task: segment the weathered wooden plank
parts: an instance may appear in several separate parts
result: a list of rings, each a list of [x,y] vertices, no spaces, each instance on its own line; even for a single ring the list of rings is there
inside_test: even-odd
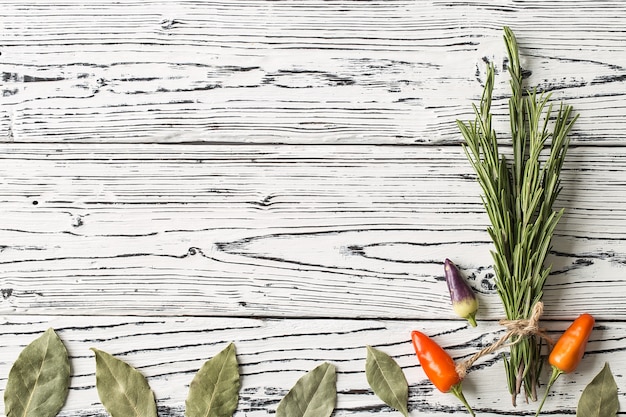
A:
[[[493,60],[502,73],[505,53],[500,27],[512,25],[520,39],[525,66],[531,70],[529,85],[537,85],[574,105],[583,114],[574,132],[574,140],[583,143],[624,144],[626,33],[622,27],[626,4],[612,1],[580,2],[573,7],[571,1],[523,2],[500,0],[495,2],[395,1],[222,1],[169,2],[155,1],[110,2],[92,1],[87,9],[81,0],[58,2],[3,1],[2,79],[0,117],[0,136],[12,141],[151,142],[207,141],[297,143],[457,143],[460,139],[454,121],[471,117],[470,103],[480,97],[484,60]],[[498,77],[495,111],[503,113],[507,76]]]
[[[278,402],[300,375],[325,360],[338,366],[339,376],[338,416],[396,415],[369,391],[364,374],[365,344],[372,344],[395,356],[409,377],[411,415],[437,417],[464,412],[453,397],[433,390],[418,365],[409,342],[409,331],[418,327],[433,336],[461,360],[503,334],[495,321],[502,316],[491,273],[486,223],[477,187],[459,146],[455,118],[470,118],[470,104],[480,96],[485,60],[496,63],[496,127],[503,132],[506,85],[501,27],[510,24],[519,37],[530,82],[575,106],[582,115],[574,132],[574,147],[565,166],[562,203],[568,212],[558,229],[551,258],[555,271],[546,288],[544,324],[555,336],[577,314],[587,310],[600,318],[581,368],[558,382],[544,411],[557,416],[572,415],[581,390],[606,360],[612,364],[619,387],[624,386],[626,223],[626,140],[623,126],[626,54],[625,3],[612,1],[434,1],[414,0],[336,1],[308,0],[286,1],[30,1],[2,1],[0,60],[0,141],[0,167],[0,314],[0,393],[4,390],[10,365],[24,346],[51,325],[58,330],[72,355],[72,390],[62,416],[106,416],[96,394],[92,346],[111,352],[142,370],[157,394],[161,416],[183,416],[188,385],[199,366],[231,341],[237,345],[244,383],[237,416],[272,416]],[[480,416],[532,415],[537,404],[510,406],[500,359],[494,356],[481,360],[465,381],[465,392]],[[440,265],[446,256],[458,262],[480,296],[479,328],[473,329],[452,316]],[[212,142],[211,146],[194,146],[191,142]],[[351,146],[417,144],[422,146]]]
[[[272,416],[279,401],[300,376],[325,360],[338,366],[338,400],[336,416],[396,415],[370,391],[364,372],[366,345],[378,347],[394,357],[403,369],[410,386],[410,408],[413,415],[434,417],[463,412],[453,395],[440,393],[429,383],[419,365],[410,342],[410,330],[419,329],[430,335],[450,352],[456,360],[462,360],[501,337],[502,332],[497,324],[481,322],[475,329],[459,321],[316,320],[281,320],[183,317],[105,317],[13,316],[3,318],[0,327],[0,390],[4,389],[9,369],[21,349],[49,326],[55,328],[67,346],[71,357],[72,373],[70,396],[61,415],[105,415],[95,388],[95,363],[90,347],[102,349],[138,368],[147,378],[155,394],[163,416],[182,416],[189,383],[203,362],[232,342],[236,345],[242,381],[241,397],[236,416]],[[598,323],[591,337],[585,357],[576,372],[561,377],[546,404],[546,414],[561,416],[572,414],[583,388],[606,362],[610,363],[620,388],[626,383],[622,370],[626,367],[624,334],[626,328],[623,322]],[[466,378],[463,390],[480,416],[527,415],[534,411],[537,404],[520,402],[517,408],[511,407],[501,360],[496,354],[479,360]],[[545,322],[555,338],[567,326],[568,322]],[[620,395],[621,415],[625,412],[623,391]]]
[[[1,310],[13,314],[57,312],[177,315],[181,314],[294,317],[322,317],[453,318],[442,277],[442,261],[448,256],[461,266],[483,301],[482,317],[496,319],[503,316],[493,286],[486,218],[470,168],[460,147],[310,146],[76,145],[4,144],[0,152],[0,222],[2,250],[0,257]],[[607,320],[626,317],[623,301],[626,242],[626,149],[579,147],[571,149],[563,174],[564,189],[559,202],[568,212],[557,230],[551,261],[555,270],[546,287],[547,317],[556,318],[588,310]]]

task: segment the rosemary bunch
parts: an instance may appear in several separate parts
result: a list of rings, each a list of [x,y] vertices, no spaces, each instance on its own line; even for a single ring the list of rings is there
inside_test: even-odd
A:
[[[504,38],[508,52],[511,94],[509,104],[512,151],[512,160],[499,151],[496,133],[492,128],[491,102],[494,83],[494,64],[488,64],[485,86],[479,108],[474,105],[475,120],[467,123],[456,121],[465,140],[463,148],[483,190],[482,200],[491,223],[488,232],[496,249],[492,251],[497,290],[502,301],[507,320],[529,319],[534,305],[542,299],[544,283],[552,267],[544,265],[554,230],[564,211],[552,209],[561,188],[559,177],[569,143],[568,135],[577,117],[571,115],[572,107],[561,104],[554,114],[549,103],[550,94],[538,93],[536,89],[524,91],[517,41],[512,31],[505,26]],[[523,385],[526,397],[535,400],[542,362],[541,353],[541,339],[533,336],[525,336],[510,347],[510,355],[504,359],[508,385],[514,405]]]

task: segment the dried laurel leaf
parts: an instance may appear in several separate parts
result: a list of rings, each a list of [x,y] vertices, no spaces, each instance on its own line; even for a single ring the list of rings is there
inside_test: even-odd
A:
[[[608,363],[605,363],[604,367],[584,389],[578,404],[576,415],[578,417],[615,417],[619,407],[618,396],[618,389]]]
[[[205,362],[195,376],[190,385],[186,406],[185,415],[189,417],[223,417],[232,416],[237,407],[239,396],[240,382],[238,362],[236,358],[235,345],[232,343],[211,359]]]
[[[390,356],[383,352],[367,345],[366,372],[367,381],[374,392],[384,403],[400,412],[406,417],[408,417],[408,384],[405,376],[401,368]]]
[[[63,406],[67,397],[70,379],[70,366],[68,354],[65,346],[54,330],[50,328],[41,336],[33,341],[23,349],[10,371],[4,395],[6,417],[55,417]]]
[[[276,417],[329,417],[335,408],[336,402],[336,368],[332,364],[325,362],[312,370],[299,379],[293,387],[281,401],[278,406],[276,412]]]
[[[157,412],[155,399],[146,379],[139,371],[122,361],[103,351],[93,348],[96,358],[96,386],[101,402],[112,417],[157,417]]]

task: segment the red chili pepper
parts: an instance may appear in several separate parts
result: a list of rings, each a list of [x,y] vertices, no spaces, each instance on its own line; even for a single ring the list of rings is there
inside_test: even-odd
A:
[[[589,314],[585,313],[577,318],[565,331],[559,339],[552,350],[549,357],[549,362],[552,367],[552,374],[547,386],[545,394],[543,399],[536,414],[538,416],[552,385],[561,374],[573,372],[580,362],[584,354],[588,340],[595,323],[594,317]]]
[[[462,392],[462,378],[457,374],[455,362],[449,354],[433,340],[424,334],[418,331],[412,331],[412,340],[419,361],[426,375],[436,388],[445,393],[452,392],[464,405],[468,410],[472,416],[476,416],[467,402]]]

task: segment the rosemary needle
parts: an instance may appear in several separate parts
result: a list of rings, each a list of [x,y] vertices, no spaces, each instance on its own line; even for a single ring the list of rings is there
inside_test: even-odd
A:
[[[568,135],[577,116],[572,116],[572,106],[561,104],[556,113],[549,102],[551,94],[539,93],[536,89],[524,91],[518,44],[510,28],[504,27],[504,38],[507,50],[511,92],[509,103],[512,157],[500,152],[496,133],[492,127],[491,101],[494,84],[494,64],[488,64],[484,89],[479,107],[474,105],[475,120],[466,122],[456,121],[465,141],[463,147],[483,192],[482,200],[491,223],[487,230],[496,248],[492,251],[497,290],[502,302],[508,320],[529,319],[535,303],[542,299],[544,283],[552,267],[543,265],[549,251],[554,230],[564,211],[552,209],[561,188],[559,178],[569,143]],[[508,385],[514,405],[523,385],[526,397],[535,400],[541,366],[541,338],[527,336],[510,347],[510,355],[504,359]]]

